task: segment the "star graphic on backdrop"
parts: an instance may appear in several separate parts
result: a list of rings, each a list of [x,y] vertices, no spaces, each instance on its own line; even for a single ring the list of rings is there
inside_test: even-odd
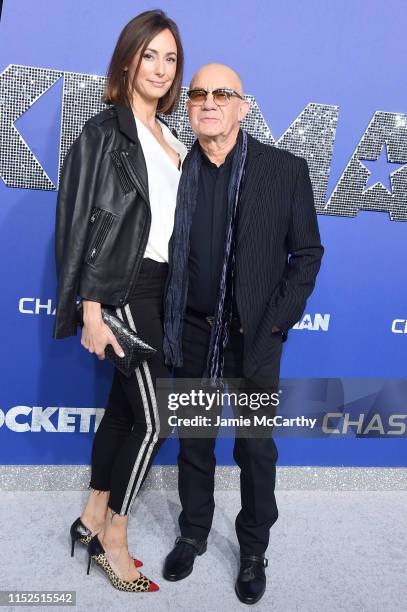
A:
[[[392,196],[392,188],[390,180],[390,175],[404,166],[406,164],[399,164],[389,161],[387,144],[385,142],[382,147],[379,157],[375,160],[358,159],[369,171],[369,176],[364,191],[368,190],[371,187],[376,184],[381,184]]]

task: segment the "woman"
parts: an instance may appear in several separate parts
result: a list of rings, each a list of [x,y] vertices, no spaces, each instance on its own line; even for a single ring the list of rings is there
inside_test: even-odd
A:
[[[56,256],[58,279],[58,293],[54,337],[61,338],[76,334],[76,296],[80,295],[83,305],[83,325],[81,343],[88,351],[103,359],[106,345],[110,343],[117,354],[123,356],[122,349],[101,316],[101,306],[111,308],[150,345],[158,350],[153,358],[142,363],[128,379],[116,368],[105,412],[94,438],[89,498],[81,515],[71,526],[72,556],[76,540],[89,546],[88,574],[92,558],[103,568],[116,588],[128,591],[156,591],[159,587],[136,569],[143,564],[130,556],[127,541],[128,514],[156,453],[170,431],[163,406],[157,405],[154,389],[155,378],[169,376],[163,355],[162,300],[168,265],[168,242],[172,232],[177,190],[182,162],[188,151],[156,114],[173,112],[178,102],[182,83],[183,51],[177,26],[161,10],[143,12],[128,23],[120,35],[109,66],[106,87],[105,102],[113,105],[90,119],[69,151],[64,163],[58,196],[56,226]]]

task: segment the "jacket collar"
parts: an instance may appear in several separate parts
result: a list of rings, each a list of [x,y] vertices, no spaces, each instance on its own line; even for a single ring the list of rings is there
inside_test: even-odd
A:
[[[252,214],[251,209],[254,202],[253,195],[262,179],[261,174],[261,170],[262,164],[258,163],[260,156],[264,153],[265,145],[250,135],[248,133],[247,144],[247,158],[245,172],[245,176],[239,203],[239,220],[237,230],[237,245],[241,241],[249,226]],[[269,171],[273,172],[272,167]]]
[[[120,131],[124,134],[131,140],[136,143],[140,143],[139,142],[136,123],[132,110],[127,106],[119,104],[114,104],[117,114],[119,127]]]
[[[248,157],[248,162],[252,159],[260,155],[264,152],[264,144],[259,141],[253,137],[249,134],[247,135]]]
[[[127,106],[115,104],[119,127],[119,130],[129,139],[134,143],[129,160],[135,177],[137,188],[145,202],[149,205],[149,197],[148,174],[144,154],[138,137],[137,126],[132,110]]]

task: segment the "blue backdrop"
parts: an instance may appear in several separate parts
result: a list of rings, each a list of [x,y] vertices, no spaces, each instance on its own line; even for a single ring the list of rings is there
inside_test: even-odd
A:
[[[403,164],[407,164],[405,50],[406,3],[402,0],[384,3],[380,0],[329,2],[315,0],[280,2],[261,1],[224,3],[212,0],[201,3],[163,0],[160,5],[179,25],[186,55],[185,86],[199,66],[214,60],[228,64],[240,72],[246,93],[253,96],[276,142],[311,103],[338,107],[325,203],[334,195],[376,112],[399,125],[397,148],[385,122],[380,124],[383,132],[376,144],[377,153],[365,165],[370,173],[364,189],[376,185],[373,195],[377,204],[352,214],[352,175],[346,179],[342,205],[318,215],[325,255],[315,291],[309,301],[303,319],[284,345],[282,377],[337,378],[342,377],[403,379],[406,369],[407,326],[406,247],[407,196]],[[2,287],[2,376],[0,414],[0,461],[5,464],[28,463],[88,464],[95,420],[101,417],[112,375],[111,366],[89,355],[81,346],[79,337],[56,341],[52,337],[55,285],[53,248],[56,190],[11,186],[5,169],[13,154],[2,123],[0,200]],[[84,0],[5,0],[0,25],[0,70],[4,76],[10,64],[92,75],[104,75],[117,35],[128,20],[141,11],[158,7],[147,2]],[[406,466],[406,435],[359,436],[355,432],[345,437],[332,435],[321,438],[285,438],[278,441],[280,465],[353,465]],[[16,120],[15,127],[55,186],[58,178],[63,76]],[[175,463],[177,440],[170,440],[160,451],[156,463]],[[0,76],[0,119],[5,120],[11,82]],[[217,444],[218,463],[232,463],[231,440],[221,439]],[[398,202],[398,217],[382,207],[387,195]],[[397,414],[405,408],[404,395],[398,396]],[[390,392],[382,397],[384,403],[393,401]],[[392,405],[380,406],[388,415]]]

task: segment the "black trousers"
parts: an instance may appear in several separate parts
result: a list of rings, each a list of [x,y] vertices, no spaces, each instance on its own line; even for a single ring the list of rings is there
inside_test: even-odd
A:
[[[262,555],[266,551],[269,541],[270,528],[277,521],[278,513],[274,491],[275,487],[276,463],[279,454],[270,431],[262,437],[235,437],[233,456],[240,469],[241,507],[235,521],[235,527],[242,554],[253,554]],[[199,539],[206,539],[211,529],[215,504],[214,500],[215,450],[216,437],[180,437],[180,449],[178,457],[179,479],[179,492],[182,510],[179,516],[179,524],[182,536]],[[204,319],[187,312],[183,329],[183,367],[176,370],[176,378],[200,378],[203,374],[209,344],[210,324]],[[241,378],[250,390],[256,389],[256,383],[243,378],[243,337],[238,328],[231,331],[228,343],[225,350],[224,378]],[[283,341],[276,338],[276,342]]]
[[[117,308],[116,312],[132,329],[136,329],[141,338],[158,350],[152,358],[139,365],[129,379],[115,368],[111,388],[105,412],[95,435],[92,451],[90,488],[110,492],[108,505],[115,512],[121,515],[127,515],[135,498],[147,475],[152,462],[158,450],[170,433],[168,423],[167,406],[157,401],[155,390],[155,379],[169,377],[169,372],[164,362],[163,346],[163,293],[169,265],[145,258],[142,263],[135,292],[128,304],[121,308]]]

